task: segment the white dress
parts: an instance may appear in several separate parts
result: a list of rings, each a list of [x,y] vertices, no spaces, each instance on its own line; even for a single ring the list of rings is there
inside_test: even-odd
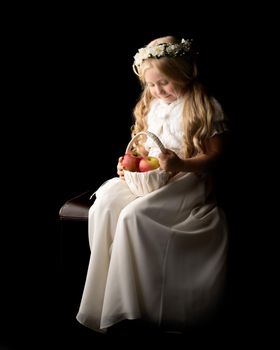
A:
[[[190,324],[195,324],[211,315],[223,294],[227,243],[227,225],[223,212],[208,193],[207,178],[193,173],[182,173],[160,189],[141,197],[137,197],[131,193],[125,181],[115,178],[108,181],[97,190],[96,199],[89,211],[89,241],[91,252],[86,280],[77,319],[82,324],[97,331],[105,332],[107,328],[124,319],[144,319],[161,326],[178,329]],[[154,101],[148,116],[149,130],[157,135],[166,147],[180,154],[182,131],[181,122],[182,100],[178,100],[169,105],[159,101]],[[217,111],[213,125],[213,134],[225,131],[224,118],[220,105],[216,103]],[[146,146],[152,155],[156,155],[158,151],[155,145],[147,141]]]

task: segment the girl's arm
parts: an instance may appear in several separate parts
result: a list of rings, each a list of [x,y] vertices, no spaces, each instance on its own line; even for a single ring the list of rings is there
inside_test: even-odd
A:
[[[172,173],[183,172],[198,172],[196,173],[206,172],[212,170],[220,159],[223,153],[224,145],[224,137],[220,134],[209,138],[206,144],[206,152],[203,154],[199,154],[194,157],[186,159],[182,159],[177,156],[175,152],[167,149],[165,153],[161,153],[159,157],[160,163],[161,168]]]

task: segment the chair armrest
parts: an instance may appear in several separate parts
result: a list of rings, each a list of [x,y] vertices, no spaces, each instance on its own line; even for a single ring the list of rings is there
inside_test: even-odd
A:
[[[94,191],[90,190],[76,196],[66,201],[62,206],[59,211],[59,216],[60,220],[88,221],[88,212],[95,199],[95,197],[94,197],[90,199],[91,196],[93,192]]]

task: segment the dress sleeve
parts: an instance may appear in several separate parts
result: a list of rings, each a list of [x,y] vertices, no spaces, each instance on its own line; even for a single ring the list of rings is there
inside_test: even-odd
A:
[[[220,134],[224,132],[229,131],[228,120],[228,119],[224,113],[224,112],[219,102],[215,99],[214,100],[215,111],[214,113],[212,125],[211,136],[212,137],[217,134]]]

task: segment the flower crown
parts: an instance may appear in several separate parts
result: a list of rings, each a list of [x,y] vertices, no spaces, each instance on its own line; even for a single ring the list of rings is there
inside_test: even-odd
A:
[[[150,58],[173,57],[182,56],[191,51],[191,48],[193,39],[182,39],[180,43],[161,43],[157,45],[148,47],[140,48],[134,57],[134,61],[133,65],[135,68],[140,66],[144,60]]]

